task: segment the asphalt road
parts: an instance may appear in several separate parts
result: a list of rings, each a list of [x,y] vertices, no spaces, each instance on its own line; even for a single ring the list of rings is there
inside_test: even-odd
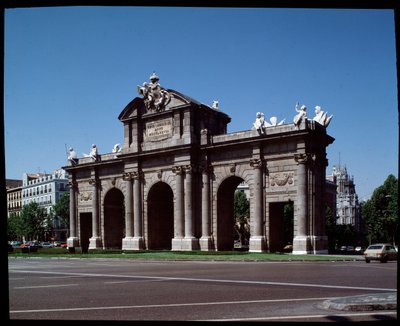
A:
[[[82,320],[185,321],[324,321],[346,321],[397,320],[396,311],[349,312],[325,309],[320,304],[330,298],[397,291],[397,262],[367,264],[361,261],[301,262],[200,262],[178,261],[169,262],[139,261],[119,259],[81,259],[9,258],[9,299],[11,320]]]

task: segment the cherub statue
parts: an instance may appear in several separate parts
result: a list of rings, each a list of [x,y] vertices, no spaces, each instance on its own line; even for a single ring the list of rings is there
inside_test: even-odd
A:
[[[75,165],[77,162],[77,155],[73,148],[71,147],[70,146],[68,156],[68,160],[73,164],[71,165]]]
[[[254,128],[260,133],[258,134],[265,134],[265,117],[263,113],[261,112],[257,112],[256,115],[256,119],[254,123],[253,124]]]
[[[85,157],[89,157],[93,159],[95,161],[97,161],[98,157],[98,155],[97,146],[94,144],[92,144],[92,148],[91,149],[90,154],[87,154],[83,153],[84,158]]]
[[[299,127],[300,124],[303,119],[307,119],[307,114],[306,109],[307,109],[305,105],[302,105],[300,109],[299,108],[299,104],[300,103],[296,102],[295,110],[299,113],[294,117],[294,120],[293,120],[296,127]]]
[[[97,150],[97,146],[94,144],[92,144],[92,146],[89,156],[90,154],[90,156],[95,162],[97,159],[98,154]]]

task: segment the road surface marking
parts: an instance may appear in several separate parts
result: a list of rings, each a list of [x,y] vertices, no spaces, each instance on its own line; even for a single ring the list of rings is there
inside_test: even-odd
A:
[[[300,287],[332,288],[339,289],[365,290],[370,291],[385,291],[396,292],[398,289],[379,288],[336,285],[301,283],[276,282],[264,281],[256,281],[236,280],[214,279],[193,278],[175,277],[153,276],[128,275],[108,274],[86,273],[79,273],[39,271],[10,270],[10,272],[18,273],[41,274],[66,275],[88,277],[112,277],[116,278],[157,279],[162,279],[168,281],[188,281],[199,282],[222,283],[252,284],[257,285],[291,286]]]

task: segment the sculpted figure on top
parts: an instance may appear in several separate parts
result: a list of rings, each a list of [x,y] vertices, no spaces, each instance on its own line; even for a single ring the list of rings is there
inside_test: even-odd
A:
[[[265,120],[265,116],[263,112],[257,112],[256,115],[256,119],[254,123],[253,124],[254,129],[255,129],[259,132],[260,136],[261,134],[265,134],[265,128],[269,127],[273,127],[283,125],[285,119],[281,120],[278,124],[277,116],[273,116],[270,118],[270,122],[269,122]]]
[[[327,112],[322,111],[320,106],[316,106],[315,109],[315,116],[313,119],[313,120],[326,127],[328,127],[329,124],[333,116],[333,115],[328,116]]]
[[[295,110],[297,113],[293,120],[295,126],[298,127],[300,126],[301,121],[306,120],[307,120],[307,114],[306,109],[307,111],[306,105],[302,105],[300,109],[299,108],[299,103],[297,102],[296,101]]]
[[[150,111],[160,112],[165,110],[166,105],[170,102],[171,98],[170,94],[164,89],[160,86],[159,82],[159,78],[154,72],[150,77],[150,83],[145,82],[142,86],[137,86],[137,90],[139,94],[143,96],[145,104],[147,110]]]

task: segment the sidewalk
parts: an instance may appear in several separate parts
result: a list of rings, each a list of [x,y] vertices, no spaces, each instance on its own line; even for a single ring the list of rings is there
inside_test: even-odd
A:
[[[345,311],[361,311],[384,310],[397,310],[397,292],[388,292],[386,293],[381,293],[362,295],[345,297],[337,298],[326,300],[320,305],[321,308],[328,309],[340,310]]]

